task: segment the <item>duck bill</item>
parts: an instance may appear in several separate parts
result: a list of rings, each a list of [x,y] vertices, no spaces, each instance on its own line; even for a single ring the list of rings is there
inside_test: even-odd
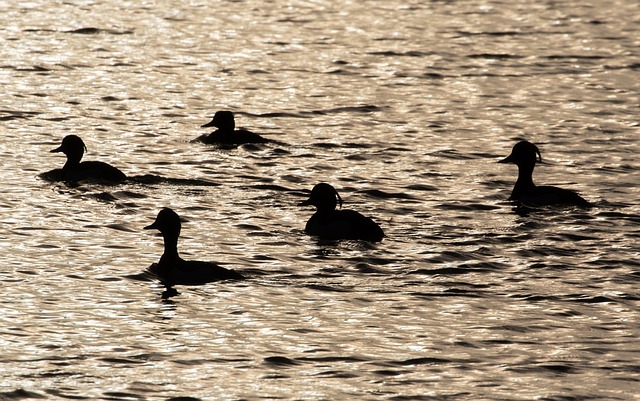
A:
[[[54,153],[63,152],[62,146],[59,147],[51,150],[50,149],[50,153]]]
[[[156,222],[154,222],[154,223],[143,228],[144,229],[146,230],[151,229],[157,229]]]
[[[514,163],[512,155],[510,155],[504,159],[503,159],[497,162],[499,163]]]
[[[215,127],[216,125],[215,120],[213,120],[201,126],[202,128],[209,127]]]
[[[302,202],[297,205],[299,206],[307,206],[312,205],[311,199],[309,199],[307,200]]]

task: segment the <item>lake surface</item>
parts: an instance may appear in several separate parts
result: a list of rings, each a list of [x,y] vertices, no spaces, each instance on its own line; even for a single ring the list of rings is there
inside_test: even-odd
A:
[[[35,1],[5,3],[0,17],[1,155],[0,282],[5,293],[0,312],[0,400],[46,399],[135,400],[635,400],[640,392],[640,211],[639,202],[640,4],[636,1],[359,1],[189,2],[120,0],[55,2]],[[184,259],[212,260],[249,276],[249,280],[177,288],[180,294],[163,300],[159,282],[135,278],[162,255],[162,238],[144,229],[162,207],[171,207],[184,218],[179,248]],[[330,182],[341,193],[345,209],[355,209],[379,222],[387,236],[379,245],[355,241],[320,241],[302,231],[314,209],[298,206],[317,182]],[[551,208],[522,213],[507,201],[517,175],[516,166],[497,164],[521,138],[538,144],[545,162],[534,173],[535,182],[575,189],[597,206],[591,209]],[[69,133],[82,136],[88,148],[85,159],[108,161],[136,179],[113,187],[88,183],[74,186],[44,181],[38,174],[62,166],[64,155],[49,152]],[[225,149],[194,142],[215,111],[234,110],[237,123],[279,143]]]

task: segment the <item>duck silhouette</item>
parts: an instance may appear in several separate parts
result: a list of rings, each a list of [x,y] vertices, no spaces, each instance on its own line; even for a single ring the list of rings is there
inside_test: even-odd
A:
[[[214,127],[218,128],[217,130],[208,135],[201,136],[200,140],[205,143],[209,144],[232,145],[236,145],[260,143],[266,143],[271,141],[253,132],[243,129],[235,130],[235,118],[233,112],[229,111],[217,111],[212,120],[208,123],[201,126],[204,127]]]
[[[144,227],[144,229],[158,229],[164,238],[164,251],[159,262],[151,265],[149,271],[158,276],[165,287],[170,288],[175,285],[199,285],[211,282],[223,280],[240,280],[244,278],[241,274],[233,270],[227,269],[211,262],[199,261],[188,261],[181,258],[178,253],[177,244],[181,229],[181,223],[180,218],[176,212],[169,208],[165,208],[160,210],[155,220],[151,225]]]
[[[62,169],[56,169],[44,174],[45,178],[57,181],[64,181],[75,182],[85,180],[95,180],[109,182],[121,182],[127,178],[123,172],[116,168],[104,162],[96,161],[87,161],[81,162],[84,153],[87,148],[82,139],[76,135],[69,135],[63,138],[61,145],[57,148],[49,151],[53,153],[63,152],[66,155],[67,159]]]
[[[550,186],[538,186],[534,184],[532,177],[533,172],[536,162],[542,162],[540,151],[537,146],[530,142],[526,141],[521,141],[515,144],[510,155],[504,159],[499,161],[499,163],[510,163],[518,165],[518,177],[509,200],[517,201],[521,204],[528,206],[572,205],[576,206],[587,207],[591,206],[591,204],[575,192],[571,190]]]
[[[310,235],[316,236],[322,239],[344,239],[361,240],[375,242],[383,241],[384,233],[380,226],[371,219],[354,210],[335,210],[339,201],[342,208],[342,199],[334,187],[326,183],[319,183],[313,187],[309,199],[299,204],[299,206],[314,205],[318,211],[307,221],[305,228],[305,232]]]

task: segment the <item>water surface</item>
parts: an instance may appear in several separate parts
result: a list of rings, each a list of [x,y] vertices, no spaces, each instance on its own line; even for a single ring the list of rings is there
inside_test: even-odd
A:
[[[28,2],[6,5],[2,16],[0,120],[2,124],[0,256],[4,301],[0,310],[0,399],[164,400],[183,396],[199,399],[370,400],[633,400],[640,389],[638,291],[640,282],[638,137],[640,8],[636,1],[386,2],[188,2]],[[185,218],[179,247],[184,258],[216,261],[251,277],[248,281],[179,288],[180,295],[163,300],[158,282],[133,279],[161,256],[161,238],[141,229],[152,222],[160,207],[171,207]],[[319,241],[301,231],[313,210],[296,206],[321,181],[333,183],[346,203],[380,223],[388,236],[379,244]],[[565,208],[520,213],[506,200],[516,179],[516,166],[497,164],[521,138],[538,144],[546,163],[535,170],[535,182],[573,188],[598,206],[588,210]],[[48,153],[68,134],[80,135],[89,147],[85,159],[108,161],[136,179],[116,186],[52,183],[39,179],[39,173],[63,166],[64,156]],[[216,110],[234,110],[238,123],[280,143],[224,149],[193,142]]]

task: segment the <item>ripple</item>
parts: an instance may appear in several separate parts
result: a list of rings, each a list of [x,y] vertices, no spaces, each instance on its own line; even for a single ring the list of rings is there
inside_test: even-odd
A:
[[[637,391],[638,238],[637,103],[637,4],[630,0],[617,1],[616,7],[583,7],[573,0],[550,5],[521,0],[483,9],[466,2],[324,2],[321,7],[276,1],[263,8],[230,1],[212,13],[174,3],[113,1],[82,8],[70,2],[40,3],[35,9],[7,2],[0,116],[3,124],[1,258],[4,297],[2,315],[3,399],[208,399],[213,393],[231,399],[513,399],[515,390],[521,399],[633,399]],[[162,205],[184,211],[188,218],[178,247],[184,255],[218,260],[252,278],[241,284],[185,287],[163,298],[161,284],[146,269],[162,253],[162,242],[142,230]],[[555,167],[535,169],[540,182],[569,183],[598,202],[592,210],[515,208],[506,199],[516,174],[497,170],[495,160],[520,138],[544,144]],[[302,232],[311,211],[295,206],[317,182],[334,182],[383,223],[388,236],[377,246],[356,241],[318,241]],[[125,165],[133,178],[113,187],[89,182],[72,185],[38,179],[49,150],[61,133],[78,134],[101,146],[89,151],[98,159]],[[194,143],[201,117],[216,109],[229,109],[258,122],[261,131],[283,143],[223,149]],[[580,388],[570,388],[558,377],[580,382]]]

